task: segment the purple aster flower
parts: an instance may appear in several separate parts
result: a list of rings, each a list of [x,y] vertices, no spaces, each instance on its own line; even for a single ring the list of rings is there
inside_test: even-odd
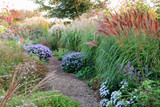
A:
[[[62,70],[66,72],[75,72],[81,69],[84,64],[83,57],[84,59],[84,55],[80,52],[77,52],[69,54],[63,58],[62,63]]]
[[[37,44],[35,45],[23,46],[24,50],[27,54],[35,54],[41,59],[45,60],[46,61],[51,59],[52,55],[52,53],[49,49],[49,48],[40,44]]]

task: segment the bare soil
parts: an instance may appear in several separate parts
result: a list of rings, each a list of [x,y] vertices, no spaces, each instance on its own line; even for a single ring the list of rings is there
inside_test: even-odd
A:
[[[49,73],[46,75],[49,75],[53,73],[54,75],[52,79],[49,84],[50,84],[53,90],[58,90],[58,92],[63,94],[63,95],[71,97],[73,100],[80,103],[82,107],[99,107],[99,103],[96,98],[95,95],[95,91],[89,88],[87,84],[83,81],[79,79],[78,79],[73,75],[75,74],[67,73],[63,72],[61,69],[61,64],[62,62],[58,60],[59,59],[55,56],[54,55],[50,61],[49,61],[47,65],[49,69]]]

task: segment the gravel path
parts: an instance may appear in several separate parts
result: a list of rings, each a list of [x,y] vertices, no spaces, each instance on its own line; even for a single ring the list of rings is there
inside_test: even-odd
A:
[[[90,89],[86,83],[81,80],[77,79],[73,74],[63,72],[61,69],[61,61],[58,61],[58,58],[55,56],[53,56],[51,60],[48,63],[49,72],[48,75],[52,73],[54,73],[54,76],[50,83],[50,84],[54,90],[58,90],[58,92],[63,94],[63,95],[71,97],[72,99],[80,103],[82,107],[99,107],[99,103],[95,97],[95,92],[91,89]]]

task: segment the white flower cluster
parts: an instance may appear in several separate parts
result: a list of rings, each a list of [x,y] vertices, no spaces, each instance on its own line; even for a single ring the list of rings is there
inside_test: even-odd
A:
[[[121,88],[119,89],[123,89],[128,87],[128,83],[125,81],[121,81],[120,84]]]
[[[108,99],[102,99],[100,102],[100,106],[103,107],[107,107],[108,105],[107,106],[108,102]]]
[[[108,107],[112,106],[119,107],[125,107],[129,106],[130,102],[131,101],[125,101],[124,99],[120,99],[122,98],[122,92],[119,90],[117,91],[112,92],[111,96],[111,100],[109,101],[106,99],[101,100],[100,105],[102,107]]]
[[[129,101],[124,101],[124,100],[123,98],[120,102],[119,100],[115,106],[116,107],[125,107],[129,105]]]
[[[112,92],[111,95],[110,100],[106,99],[107,95],[109,94],[109,90],[107,90],[108,88],[106,85],[108,81],[107,82],[108,78],[101,86],[100,90],[100,94],[102,98],[105,98],[101,100],[100,103],[100,107],[127,107],[132,104],[134,103],[133,99],[128,100],[130,101],[123,99],[123,95],[122,94],[121,89],[124,89],[128,87],[128,83],[125,81],[120,82],[120,86],[119,84],[120,88],[121,86],[120,90]],[[133,96],[134,99],[136,96]]]
[[[108,80],[108,77],[105,82],[102,83],[104,84],[102,84],[100,89],[99,89],[101,97],[104,98],[109,94],[110,94],[108,88],[107,84]]]
[[[122,93],[119,89],[118,91],[116,91],[112,92],[110,101],[106,99],[101,100],[100,105],[102,107],[107,107],[111,106],[120,107],[125,106],[129,104],[130,103],[123,100],[121,102],[121,99],[122,95],[121,97]]]
[[[111,103],[112,101],[115,105],[117,101],[121,98],[122,92],[119,90],[117,91],[112,92],[111,97]]]

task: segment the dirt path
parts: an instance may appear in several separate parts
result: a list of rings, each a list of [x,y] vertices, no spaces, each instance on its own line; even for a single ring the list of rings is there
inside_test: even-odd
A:
[[[50,84],[51,84],[51,85],[54,90],[58,90],[58,92],[63,94],[63,95],[71,97],[72,99],[80,103],[82,107],[99,107],[99,103],[95,97],[95,92],[91,89],[88,87],[88,85],[81,80],[77,79],[73,74],[63,72],[61,69],[61,61],[58,61],[58,58],[54,56],[53,56],[51,60],[49,61],[47,66],[48,66],[50,70],[48,74],[49,75],[50,73],[54,73],[54,76]]]

